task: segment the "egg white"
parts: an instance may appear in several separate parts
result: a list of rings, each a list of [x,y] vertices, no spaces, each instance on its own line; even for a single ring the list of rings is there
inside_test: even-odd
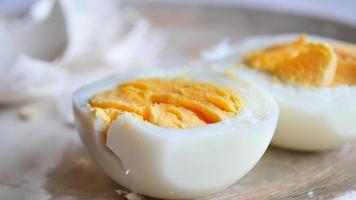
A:
[[[168,70],[160,70],[134,73],[123,76],[116,75],[82,89],[74,95],[74,109],[77,126],[81,137],[87,148],[97,162],[112,179],[135,192],[157,198],[192,198],[219,191],[231,185],[244,175],[254,166],[264,153],[273,135],[278,117],[278,106],[269,95],[245,82],[242,84],[235,80],[227,79],[222,74],[213,72],[208,69],[199,68],[192,70],[179,68]],[[171,128],[163,128],[141,120],[128,113],[123,114],[113,121],[108,130],[106,142],[102,130],[104,125],[100,119],[94,120],[86,105],[89,98],[94,94],[113,87],[120,83],[134,80],[138,78],[161,77],[169,78],[183,76],[195,81],[209,82],[236,90],[243,102],[243,108],[241,113],[235,117],[225,119],[217,123],[194,128],[177,129]]]
[[[287,34],[285,35],[268,36],[254,37],[243,41],[237,45],[234,56],[226,59],[215,64],[214,69],[222,71],[227,70],[243,79],[245,79],[263,88],[273,95],[279,106],[280,112],[276,132],[271,143],[277,146],[296,150],[313,151],[324,150],[336,148],[348,142],[356,137],[356,128],[355,124],[356,116],[356,86],[341,85],[336,87],[330,88],[325,87],[319,88],[310,88],[294,84],[283,83],[274,81],[271,76],[262,72],[249,68],[243,64],[239,67],[235,66],[236,60],[242,64],[244,53],[254,50],[261,49],[274,44],[295,40],[300,34]],[[311,41],[321,41],[335,43],[341,42],[331,39],[307,35]]]

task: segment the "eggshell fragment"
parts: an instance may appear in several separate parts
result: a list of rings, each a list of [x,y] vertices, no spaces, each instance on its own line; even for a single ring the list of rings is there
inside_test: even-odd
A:
[[[2,45],[0,48],[0,103],[4,104],[24,102],[48,95],[52,95],[58,93],[61,88],[58,83],[65,80],[67,76],[65,71],[59,68],[56,63],[52,62],[62,53],[67,43],[67,38],[65,24],[62,11],[58,1],[38,1],[23,18],[9,20],[4,18],[0,19],[0,38]]]

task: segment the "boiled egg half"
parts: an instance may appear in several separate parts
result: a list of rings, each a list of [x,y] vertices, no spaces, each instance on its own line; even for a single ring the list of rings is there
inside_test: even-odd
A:
[[[238,66],[227,66],[222,68],[230,70],[232,74],[236,74],[260,86],[273,95],[279,105],[280,113],[277,128],[272,143],[277,146],[297,150],[310,151],[325,150],[339,147],[356,137],[356,45],[316,36],[293,34],[283,35],[254,37],[241,42],[236,51],[239,62]]]
[[[135,192],[145,195],[158,198],[172,198],[177,199],[198,197],[222,190],[233,184],[250,170],[262,156],[271,140],[276,126],[278,115],[278,106],[268,94],[244,81],[228,79],[221,73],[202,68],[187,69],[183,68],[145,71],[128,74],[124,76],[116,75],[83,88],[74,95],[74,110],[77,126],[82,140],[98,165],[114,180],[123,186]]]

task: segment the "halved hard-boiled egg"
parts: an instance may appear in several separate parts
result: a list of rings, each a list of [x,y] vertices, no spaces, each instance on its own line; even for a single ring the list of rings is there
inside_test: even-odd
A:
[[[244,175],[254,166],[264,153],[273,135],[276,126],[278,115],[278,106],[269,95],[245,82],[228,79],[220,73],[201,68],[191,69],[179,68],[167,70],[155,70],[147,72],[140,72],[122,76],[116,75],[97,83],[83,88],[74,95],[74,111],[78,129],[82,140],[95,160],[112,179],[134,192],[153,197],[162,198],[191,198],[201,196],[221,190],[231,185]]]
[[[356,137],[356,46],[339,41],[313,36],[292,34],[288,35],[269,36],[252,38],[242,42],[236,50],[241,63],[238,67],[227,67],[237,74],[259,85],[269,91],[279,104],[280,112],[277,128],[272,143],[277,146],[298,150],[324,150],[338,147]]]

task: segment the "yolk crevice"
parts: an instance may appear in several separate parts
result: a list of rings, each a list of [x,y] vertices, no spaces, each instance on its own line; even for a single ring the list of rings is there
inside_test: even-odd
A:
[[[276,44],[261,50],[249,52],[244,56],[244,62],[249,66],[268,73],[278,80],[309,86],[326,86],[328,87],[343,84],[352,85],[356,84],[356,49],[355,45],[341,43],[337,44],[329,44],[321,42],[310,42],[304,34],[296,40],[282,44]]]
[[[102,118],[107,128],[119,115],[125,112],[131,113],[138,118],[149,122],[158,126],[169,128],[183,128],[196,127],[221,121],[222,119],[236,115],[241,111],[242,103],[238,95],[232,90],[209,83],[201,83],[192,81],[182,78],[169,79],[161,78],[152,78],[150,79],[139,79],[131,82],[120,84],[116,88],[96,94],[89,100],[88,104],[94,116]]]

